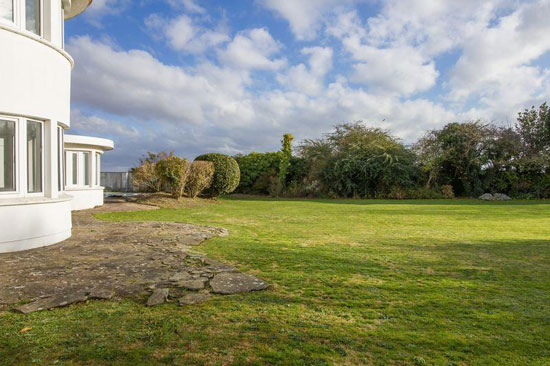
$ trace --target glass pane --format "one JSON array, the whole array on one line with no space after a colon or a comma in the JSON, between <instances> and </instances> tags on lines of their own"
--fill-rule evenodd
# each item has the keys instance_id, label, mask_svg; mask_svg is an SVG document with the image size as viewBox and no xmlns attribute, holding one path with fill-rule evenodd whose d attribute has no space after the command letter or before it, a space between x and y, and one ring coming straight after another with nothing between
<instances>
[{"instance_id":1,"label":"glass pane","mask_svg":"<svg viewBox=\"0 0 550 366\"><path fill-rule=\"evenodd\" d=\"M63 133L64 133L62 128L58 127L58 136L57 134L58 142L57 146L58 152L58 162L57 160L58 168L58 190L59 192L63 191L63 174L64 168L63 155L64 157L63 150Z\"/></svg>"},{"instance_id":2,"label":"glass pane","mask_svg":"<svg viewBox=\"0 0 550 366\"><path fill-rule=\"evenodd\" d=\"M40 36L40 0L26 0L25 14L26 22L26 30L34 33Z\"/></svg>"},{"instance_id":3,"label":"glass pane","mask_svg":"<svg viewBox=\"0 0 550 366\"><path fill-rule=\"evenodd\" d=\"M72 183L73 185L77 185L78 183L78 155L77 153L73 153L72 156Z\"/></svg>"},{"instance_id":4,"label":"glass pane","mask_svg":"<svg viewBox=\"0 0 550 366\"><path fill-rule=\"evenodd\" d=\"M0 20L6 20L12 22L13 22L13 0L0 0Z\"/></svg>"},{"instance_id":5,"label":"glass pane","mask_svg":"<svg viewBox=\"0 0 550 366\"><path fill-rule=\"evenodd\" d=\"M98 153L96 153L96 173L95 178L96 176L96 183L95 181L96 186L99 186L100 184L100 173L101 155Z\"/></svg>"},{"instance_id":6,"label":"glass pane","mask_svg":"<svg viewBox=\"0 0 550 366\"><path fill-rule=\"evenodd\" d=\"M0 120L0 192L11 191L15 191L15 122L11 121L6 121Z\"/></svg>"},{"instance_id":7,"label":"glass pane","mask_svg":"<svg viewBox=\"0 0 550 366\"><path fill-rule=\"evenodd\" d=\"M89 186L90 184L90 153L83 153L83 158L84 162L83 163L84 167L83 172L83 181L85 186Z\"/></svg>"},{"instance_id":8,"label":"glass pane","mask_svg":"<svg viewBox=\"0 0 550 366\"><path fill-rule=\"evenodd\" d=\"M28 193L35 193L42 192L42 123L33 121L27 121L27 153Z\"/></svg>"}]
</instances>

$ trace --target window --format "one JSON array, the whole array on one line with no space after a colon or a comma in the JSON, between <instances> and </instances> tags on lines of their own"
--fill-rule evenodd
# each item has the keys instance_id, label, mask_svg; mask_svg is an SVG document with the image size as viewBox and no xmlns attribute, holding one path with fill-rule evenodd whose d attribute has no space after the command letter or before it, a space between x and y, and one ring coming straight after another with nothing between
<instances>
[{"instance_id":1,"label":"window","mask_svg":"<svg viewBox=\"0 0 550 366\"><path fill-rule=\"evenodd\" d=\"M37 35L41 35L41 0L25 0L25 29ZM0 0L1 1L5 0Z\"/></svg>"},{"instance_id":2,"label":"window","mask_svg":"<svg viewBox=\"0 0 550 366\"><path fill-rule=\"evenodd\" d=\"M13 22L14 20L14 11L13 0L0 0L0 21L6 21Z\"/></svg>"},{"instance_id":3,"label":"window","mask_svg":"<svg viewBox=\"0 0 550 366\"><path fill-rule=\"evenodd\" d=\"M62 7L61 12L61 33L61 43L62 49L65 49L65 30L64 23L65 25L64 16L64 10Z\"/></svg>"},{"instance_id":4,"label":"window","mask_svg":"<svg viewBox=\"0 0 550 366\"><path fill-rule=\"evenodd\" d=\"M63 173L65 171L64 164L65 166L64 157L64 132L62 127L57 127L57 146L58 162L57 160L58 168L58 191L61 192L64 190L64 183L63 185L64 180Z\"/></svg>"},{"instance_id":5,"label":"window","mask_svg":"<svg viewBox=\"0 0 550 366\"><path fill-rule=\"evenodd\" d=\"M72 185L78 185L78 153L72 153Z\"/></svg>"},{"instance_id":6,"label":"window","mask_svg":"<svg viewBox=\"0 0 550 366\"><path fill-rule=\"evenodd\" d=\"M0 192L4 192L15 191L16 188L15 183L15 143L16 129L15 122L13 121L0 120Z\"/></svg>"},{"instance_id":7,"label":"window","mask_svg":"<svg viewBox=\"0 0 550 366\"><path fill-rule=\"evenodd\" d=\"M82 181L85 186L89 186L90 184L90 154L89 152L85 152L82 154L83 158L83 168L82 175L83 173Z\"/></svg>"},{"instance_id":8,"label":"window","mask_svg":"<svg viewBox=\"0 0 550 366\"><path fill-rule=\"evenodd\" d=\"M27 123L27 171L28 193L37 193L42 192L42 123L28 120Z\"/></svg>"},{"instance_id":9,"label":"window","mask_svg":"<svg viewBox=\"0 0 550 366\"><path fill-rule=\"evenodd\" d=\"M101 185L100 178L100 173L101 159L101 155L100 153L96 153L96 169L95 180L95 184L96 186L100 186Z\"/></svg>"}]
</instances>

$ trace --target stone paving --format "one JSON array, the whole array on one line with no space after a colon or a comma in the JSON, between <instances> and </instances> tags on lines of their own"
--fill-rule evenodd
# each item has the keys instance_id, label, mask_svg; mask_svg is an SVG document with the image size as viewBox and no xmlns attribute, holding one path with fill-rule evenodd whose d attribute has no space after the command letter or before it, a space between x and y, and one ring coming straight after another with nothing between
<instances>
[{"instance_id":1,"label":"stone paving","mask_svg":"<svg viewBox=\"0 0 550 366\"><path fill-rule=\"evenodd\" d=\"M158 305L172 299L178 299L180 305L196 304L210 299L211 293L223 295L263 290L269 286L266 282L253 276L238 273L235 268L193 252L192 247L200 244L209 238L228 235L228 231L222 228L199 226L181 223L153 222L140 223L130 222L106 222L93 218L93 213L106 212L156 209L155 207L123 202L107 204L101 208L73 213L73 237L57 245L16 253L0 254L0 309L12 309L24 313L28 313L95 299L129 298L144 302L149 306Z\"/></svg>"}]
</instances>

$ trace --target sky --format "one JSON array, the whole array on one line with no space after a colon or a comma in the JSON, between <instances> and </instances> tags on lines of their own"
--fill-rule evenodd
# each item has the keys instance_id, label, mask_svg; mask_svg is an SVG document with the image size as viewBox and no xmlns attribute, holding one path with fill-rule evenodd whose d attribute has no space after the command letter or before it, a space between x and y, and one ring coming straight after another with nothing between
<instances>
[{"instance_id":1,"label":"sky","mask_svg":"<svg viewBox=\"0 0 550 366\"><path fill-rule=\"evenodd\" d=\"M66 22L66 48L76 61L72 82L71 133L110 138L115 141L116 149L104 155L102 171L123 171L134 166L146 152L171 151L189 159L206 152L233 154L279 150L283 133L292 133L298 142L306 138L318 138L340 123L362 121L368 126L386 129L409 145L426 132L454 121L482 120L506 126L514 125L518 111L550 100L550 0L523 1L501 0L95 0L83 15Z\"/></svg>"}]
</instances>

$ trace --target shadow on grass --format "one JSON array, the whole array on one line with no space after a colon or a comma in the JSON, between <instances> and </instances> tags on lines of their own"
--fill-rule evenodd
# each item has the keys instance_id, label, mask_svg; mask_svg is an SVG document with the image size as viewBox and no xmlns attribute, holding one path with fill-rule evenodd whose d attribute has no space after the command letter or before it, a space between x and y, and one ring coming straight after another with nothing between
<instances>
[{"instance_id":1,"label":"shadow on grass","mask_svg":"<svg viewBox=\"0 0 550 366\"><path fill-rule=\"evenodd\" d=\"M484 201L476 199L467 198L447 199L394 200L382 199L331 199L297 198L275 198L267 196L235 194L221 197L222 200L240 201L279 202L299 202L324 203L348 205L437 205L460 206L471 205L480 206L522 206L545 205L550 205L550 200L523 200L501 201Z\"/></svg>"}]
</instances>

